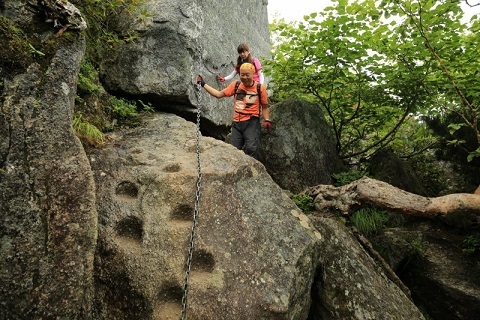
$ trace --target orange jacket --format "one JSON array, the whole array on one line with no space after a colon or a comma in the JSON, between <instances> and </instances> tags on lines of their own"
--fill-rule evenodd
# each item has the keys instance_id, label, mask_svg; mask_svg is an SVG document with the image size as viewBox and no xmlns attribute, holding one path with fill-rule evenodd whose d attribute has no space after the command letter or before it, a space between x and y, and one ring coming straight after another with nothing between
<instances>
[{"instance_id":1,"label":"orange jacket","mask_svg":"<svg viewBox=\"0 0 480 320\"><path fill-rule=\"evenodd\" d=\"M260 86L261 94L261 100L259 104L257 89L257 82L254 81L253 85L247 88L241 81L237 90L235 92L236 81L234 81L226 88L222 90L226 96L235 96L234 101L234 122L240 122L248 120L253 116L260 117L260 112L261 108L260 105L268 105L268 98L266 88L263 84Z\"/></svg>"}]
</instances>

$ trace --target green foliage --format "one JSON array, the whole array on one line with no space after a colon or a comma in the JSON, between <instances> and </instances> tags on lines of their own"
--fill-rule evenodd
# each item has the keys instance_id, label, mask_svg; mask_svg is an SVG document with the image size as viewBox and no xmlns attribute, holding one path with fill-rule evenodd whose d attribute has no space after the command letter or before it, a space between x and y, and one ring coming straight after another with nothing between
<instances>
[{"instance_id":1,"label":"green foliage","mask_svg":"<svg viewBox=\"0 0 480 320\"><path fill-rule=\"evenodd\" d=\"M78 113L76 125L80 126L87 137L94 137L93 141L100 136L94 129L98 128L102 131L109 131L124 125L134 125L138 122L139 116L136 102L112 96L105 92L99 80L98 72L100 65L109 59L116 48L123 43L134 41L138 36L136 29L139 23L144 23L151 16L142 6L148 2L147 0L108 0L104 1L93 0L73 1L82 12L89 27L86 31L87 39L87 49L85 57L82 62L78 79L76 106ZM123 18L127 18L133 24L118 29L118 22ZM140 101L141 106L144 111L152 111L151 106ZM89 122L82 121L89 118Z\"/></svg>"},{"instance_id":2,"label":"green foliage","mask_svg":"<svg viewBox=\"0 0 480 320\"><path fill-rule=\"evenodd\" d=\"M85 58L82 62L78 79L78 83L77 87L79 95L86 94L96 94L102 92L103 90L102 86L98 82L98 71L90 61Z\"/></svg>"},{"instance_id":3,"label":"green foliage","mask_svg":"<svg viewBox=\"0 0 480 320\"><path fill-rule=\"evenodd\" d=\"M424 118L428 125L439 137L438 141L439 145L438 151L436 152L439 159L450 161L455 160L456 163L461 163L472 167L480 165L480 158L478 158L478 147L475 149L478 137L474 131L473 131L466 125L461 125L462 117L457 113L447 113L446 115L427 117Z\"/></svg>"},{"instance_id":4,"label":"green foliage","mask_svg":"<svg viewBox=\"0 0 480 320\"><path fill-rule=\"evenodd\" d=\"M107 106L109 114L114 118L118 120L122 124L126 124L130 123L131 124L135 123L139 115L137 111L137 107L135 103L130 101L123 98L118 98L114 96L110 96L108 106Z\"/></svg>"},{"instance_id":5,"label":"green foliage","mask_svg":"<svg viewBox=\"0 0 480 320\"><path fill-rule=\"evenodd\" d=\"M395 134L395 139L392 140L389 146L401 159L411 159L420 154L423 154L439 146L439 139L424 121L420 121L412 117L407 117L400 128L399 128Z\"/></svg>"},{"instance_id":6,"label":"green foliage","mask_svg":"<svg viewBox=\"0 0 480 320\"><path fill-rule=\"evenodd\" d=\"M352 164L362 162L379 149L392 144L406 156L427 150L436 145L436 140L420 119L424 116L442 116L449 113L460 114L459 121L454 126L465 125L476 134L478 141L470 145L459 139L450 139L459 147L468 148L470 159L479 156L480 135L476 126L480 115L480 86L477 75L480 65L476 47L480 40L480 23L478 18L474 18L469 26L461 22L462 12L458 1L440 1L422 0L413 2L402 0L386 0L379 2L372 0L357 1L339 1L321 13L305 16L302 22L288 23L283 20L275 21L271 26L272 36L273 60L265 62L265 73L271 76L274 87L274 94L282 99L290 97L301 97L317 103L324 109L336 138L340 155ZM409 130L400 130L408 122ZM415 127L421 128L419 135L415 134Z\"/></svg>"},{"instance_id":7,"label":"green foliage","mask_svg":"<svg viewBox=\"0 0 480 320\"><path fill-rule=\"evenodd\" d=\"M29 44L30 51L29 49L29 52L33 55L44 56L46 55L42 52L36 49L33 45Z\"/></svg>"},{"instance_id":8,"label":"green foliage","mask_svg":"<svg viewBox=\"0 0 480 320\"><path fill-rule=\"evenodd\" d=\"M76 102L79 109L84 109L81 111L77 111L76 117L83 122L87 122L92 126L103 132L111 131L119 127L125 126L128 127L138 125L141 115L153 111L153 109L149 103L145 103L139 100L137 101L131 101L123 98L119 98L106 94L102 94L102 99L99 101L95 99L93 101L94 104L102 104L100 110L95 110L99 108L89 108L88 103L92 100L85 101L79 96L76 97ZM98 145L97 143L93 143L90 145ZM83 119L88 119L88 121L83 121Z\"/></svg>"},{"instance_id":9,"label":"green foliage","mask_svg":"<svg viewBox=\"0 0 480 320\"><path fill-rule=\"evenodd\" d=\"M467 161L470 162L475 158L480 158L480 145L477 149L470 152L467 157Z\"/></svg>"},{"instance_id":10,"label":"green foliage","mask_svg":"<svg viewBox=\"0 0 480 320\"><path fill-rule=\"evenodd\" d=\"M468 235L462 242L462 252L468 255L472 255L478 252L480 252L480 233L476 233L474 234Z\"/></svg>"},{"instance_id":11,"label":"green foliage","mask_svg":"<svg viewBox=\"0 0 480 320\"><path fill-rule=\"evenodd\" d=\"M30 51L31 44L29 42L27 37L20 29L16 27L13 21L5 17L0 15L0 37L2 40L2 44L0 47L0 76L4 77L3 73L8 74L14 74L23 70L33 61Z\"/></svg>"},{"instance_id":12,"label":"green foliage","mask_svg":"<svg viewBox=\"0 0 480 320\"><path fill-rule=\"evenodd\" d=\"M122 120L127 120L130 118L134 118L138 116L138 113L136 109L136 105L133 103L127 100L122 98L118 98L114 96L110 96L110 103L109 108L110 112L115 116L113 117L119 118Z\"/></svg>"},{"instance_id":13,"label":"green foliage","mask_svg":"<svg viewBox=\"0 0 480 320\"><path fill-rule=\"evenodd\" d=\"M104 143L104 136L102 132L95 126L91 124L83 119L81 114L79 114L74 117L73 122L73 129L76 135L84 142L91 146L98 146Z\"/></svg>"},{"instance_id":14,"label":"green foliage","mask_svg":"<svg viewBox=\"0 0 480 320\"><path fill-rule=\"evenodd\" d=\"M146 0L106 0L102 1L96 0L87 0L83 1L78 1L77 5L80 7L88 24L87 35L87 57L92 61L98 63L109 57L109 53L119 45L125 42L130 42L138 38L138 32L135 31L135 27L146 22L152 16L141 6L149 2ZM117 23L122 16L128 16L131 21L134 21L133 24L127 27L118 28Z\"/></svg>"},{"instance_id":15,"label":"green foliage","mask_svg":"<svg viewBox=\"0 0 480 320\"><path fill-rule=\"evenodd\" d=\"M313 211L315 209L312 197L309 196L305 194L294 194L291 198L300 209L305 213L309 213Z\"/></svg>"},{"instance_id":16,"label":"green foliage","mask_svg":"<svg viewBox=\"0 0 480 320\"><path fill-rule=\"evenodd\" d=\"M354 213L350 218L350 220L361 233L368 237L373 235L384 229L389 219L389 218L386 212L375 208L362 208Z\"/></svg>"},{"instance_id":17,"label":"green foliage","mask_svg":"<svg viewBox=\"0 0 480 320\"><path fill-rule=\"evenodd\" d=\"M98 79L98 69L101 63L109 59L116 47L122 43L134 41L139 35L134 30L138 23L144 23L146 19L150 17L147 11L141 7L148 2L144 0L108 0L104 1L92 0L75 2L83 13L89 27L86 32L87 36L87 50L85 58L82 63L78 80L78 95L76 100L78 108L82 110L80 114L94 122L96 127L104 131L112 130L120 125L132 125L137 123L139 114L135 103L122 98L111 97L104 91ZM130 21L134 21L132 25L118 29L117 22L126 15ZM142 103L144 110L151 110L150 106ZM93 105L87 105L93 101ZM99 109L96 104L101 105Z\"/></svg>"},{"instance_id":18,"label":"green foliage","mask_svg":"<svg viewBox=\"0 0 480 320\"><path fill-rule=\"evenodd\" d=\"M154 112L154 108L152 107L151 103L145 103L141 100L138 100L138 102L141 106L142 107L142 111L145 113L150 113Z\"/></svg>"},{"instance_id":19,"label":"green foliage","mask_svg":"<svg viewBox=\"0 0 480 320\"><path fill-rule=\"evenodd\" d=\"M320 14L321 22L313 15L306 17L305 21L296 25L284 23L279 24L275 30L276 51L274 51L274 63L265 65L271 68L277 94L287 97L292 96L300 96L318 102L325 110L337 141L342 157L351 157L357 155L374 143L382 147L382 140L402 118L402 113L412 105L408 100L396 98L399 94L412 95L420 90L407 91L404 87L392 88L390 79L385 79L385 75L397 77L389 72L384 58L370 51L378 46L371 30L378 23L365 18L365 13L360 16L351 12L362 12L362 7L352 3L352 8L345 8L339 4ZM390 60L388 66L391 71Z\"/></svg>"},{"instance_id":20,"label":"green foliage","mask_svg":"<svg viewBox=\"0 0 480 320\"><path fill-rule=\"evenodd\" d=\"M366 171L356 170L351 170L349 171L332 174L332 176L335 180L335 186L338 186L337 187L346 185L363 177L367 175Z\"/></svg>"},{"instance_id":21,"label":"green foliage","mask_svg":"<svg viewBox=\"0 0 480 320\"><path fill-rule=\"evenodd\" d=\"M415 240L410 243L410 249L412 250L412 254L415 256L421 256L425 253L427 248L428 242L424 241L421 241Z\"/></svg>"}]
</instances>

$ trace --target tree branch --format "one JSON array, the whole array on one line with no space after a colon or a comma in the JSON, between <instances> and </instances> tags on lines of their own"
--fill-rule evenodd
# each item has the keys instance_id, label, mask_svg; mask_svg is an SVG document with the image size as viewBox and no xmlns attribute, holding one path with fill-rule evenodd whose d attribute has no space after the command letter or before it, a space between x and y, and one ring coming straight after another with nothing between
<instances>
[{"instance_id":1,"label":"tree branch","mask_svg":"<svg viewBox=\"0 0 480 320\"><path fill-rule=\"evenodd\" d=\"M432 198L425 197L404 191L384 182L366 177L362 178L342 187L337 187L330 185L321 185L307 189L303 193L314 198L314 202L317 212L325 213L325 212L343 215L350 215L362 207L369 206L373 206L377 208L408 215L433 219L442 219L445 223L456 226L476 225L480 224L480 195L463 193L459 194L452 194L440 197Z\"/></svg>"},{"instance_id":2,"label":"tree branch","mask_svg":"<svg viewBox=\"0 0 480 320\"><path fill-rule=\"evenodd\" d=\"M415 104L416 100L416 96L407 106L401 118L396 124L383 138L376 142L370 145L364 149L360 151L351 154L345 155L341 158L348 158L357 156L363 154L386 141L390 136L396 132L410 112L410 107Z\"/></svg>"}]
</instances>

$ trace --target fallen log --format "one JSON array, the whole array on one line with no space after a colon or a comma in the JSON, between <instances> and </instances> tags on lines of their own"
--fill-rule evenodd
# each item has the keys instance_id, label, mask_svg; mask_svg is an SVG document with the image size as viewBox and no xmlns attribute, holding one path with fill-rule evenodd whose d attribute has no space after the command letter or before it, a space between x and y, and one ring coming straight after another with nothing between
<instances>
[{"instance_id":1,"label":"fallen log","mask_svg":"<svg viewBox=\"0 0 480 320\"><path fill-rule=\"evenodd\" d=\"M350 215L362 207L371 206L381 209L413 216L429 218L439 218L451 225L465 227L474 224L480 224L480 195L474 194L461 193L432 198L422 196L407 192L384 182L366 177L362 178L342 187L337 187L330 185L320 185L306 189L303 193L310 196L314 199L314 204L317 211L325 213L331 213L345 215Z\"/></svg>"}]
</instances>

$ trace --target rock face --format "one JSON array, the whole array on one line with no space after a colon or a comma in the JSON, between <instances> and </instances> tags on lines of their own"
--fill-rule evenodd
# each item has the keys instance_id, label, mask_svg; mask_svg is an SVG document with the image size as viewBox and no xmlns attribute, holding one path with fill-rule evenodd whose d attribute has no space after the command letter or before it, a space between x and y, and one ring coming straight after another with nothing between
<instances>
[{"instance_id":1,"label":"rock face","mask_svg":"<svg viewBox=\"0 0 480 320\"><path fill-rule=\"evenodd\" d=\"M76 33L64 42L59 38L55 43L59 47L45 65L32 64L25 73L4 80L3 96L0 115L0 208L1 216L0 239L0 319L46 319L69 318L88 319L91 314L91 304L93 293L93 261L97 231L94 181L83 147L72 131L72 118L78 71L85 48L85 40Z\"/></svg>"},{"instance_id":2,"label":"rock face","mask_svg":"<svg viewBox=\"0 0 480 320\"><path fill-rule=\"evenodd\" d=\"M368 170L371 176L377 179L388 183L403 190L423 196L433 196L428 194L426 190L423 186L415 172L409 164L397 157L393 151L388 149L386 149L379 152L373 156L370 162Z\"/></svg>"},{"instance_id":3,"label":"rock face","mask_svg":"<svg viewBox=\"0 0 480 320\"><path fill-rule=\"evenodd\" d=\"M231 146L203 136L200 140L201 180L197 221L187 303L188 319L234 319L422 319L422 315L408 297L384 275L381 269L358 244L345 226L332 219L317 220L315 229L309 219L297 209L286 193L275 184L260 163ZM157 114L140 127L119 133L111 146L90 155L97 186L99 221L99 234L95 274L96 292L94 319L177 319L181 312L185 265L191 232L198 172L194 125L172 114ZM396 302L385 306L385 300Z\"/></svg>"},{"instance_id":4,"label":"rock face","mask_svg":"<svg viewBox=\"0 0 480 320\"><path fill-rule=\"evenodd\" d=\"M174 115L157 114L141 127L122 133L112 145L90 156L97 186L99 221L99 244L96 259L96 319L176 319L180 316L186 258L191 231L196 189L197 169L194 125ZM228 144L202 136L200 157L202 175L198 218L188 294L188 319L237 319L307 319L310 307L310 290L316 265L320 235L284 192L272 181L262 164Z\"/></svg>"},{"instance_id":5,"label":"rock face","mask_svg":"<svg viewBox=\"0 0 480 320\"><path fill-rule=\"evenodd\" d=\"M312 316L309 320L332 319L424 319L422 314L411 300L395 285L388 279L378 263L370 257L343 223L331 218L314 218L313 222L316 228L322 235L320 266L317 272L315 284L312 290Z\"/></svg>"},{"instance_id":6,"label":"rock face","mask_svg":"<svg viewBox=\"0 0 480 320\"><path fill-rule=\"evenodd\" d=\"M433 319L443 320L452 319L477 319L480 312L480 261L478 252L472 257L462 252L464 236L447 231L442 226L426 223L418 227L425 234L423 244L425 251L417 255L415 259L411 259L399 272L402 279L411 289L413 298L418 305L423 307Z\"/></svg>"},{"instance_id":7,"label":"rock face","mask_svg":"<svg viewBox=\"0 0 480 320\"><path fill-rule=\"evenodd\" d=\"M191 105L197 105L197 99L194 90L195 79L199 73L204 77L206 82L220 90L227 85L216 81L216 75L220 74L224 76L230 74L238 56L236 49L240 43L247 43L250 47L252 55L260 58L269 56L270 46L266 0L259 1L249 0L239 2L230 0L220 2L210 0L201 2L189 0L165 0L163 1L149 1L144 8L153 16L138 22L137 17L126 16L118 22L118 30L126 32L130 27L140 32L140 38L133 42L122 45L110 60L105 61L102 78L105 86L108 90L127 96L133 96L152 103L157 109L172 112L187 118L193 119L195 110ZM202 116L206 119L202 123L202 130L212 136L221 137L227 135L227 128L231 123L233 115L232 101L228 99L217 100L205 93L206 99Z\"/></svg>"},{"instance_id":8,"label":"rock face","mask_svg":"<svg viewBox=\"0 0 480 320\"><path fill-rule=\"evenodd\" d=\"M289 100L270 107L271 118L273 122L273 131L262 136L262 150L263 162L274 180L283 188L298 193L308 187L320 184L332 184L332 174L340 171L342 165L335 148L334 140L329 127L323 115L321 107L315 104L299 100Z\"/></svg>"}]
</instances>

